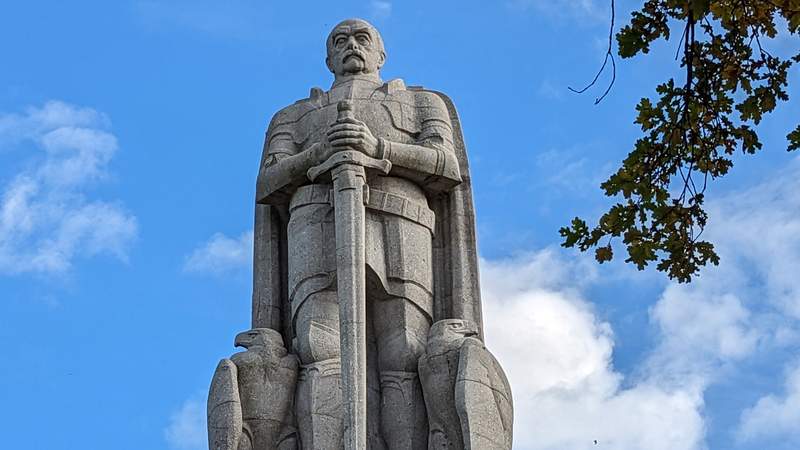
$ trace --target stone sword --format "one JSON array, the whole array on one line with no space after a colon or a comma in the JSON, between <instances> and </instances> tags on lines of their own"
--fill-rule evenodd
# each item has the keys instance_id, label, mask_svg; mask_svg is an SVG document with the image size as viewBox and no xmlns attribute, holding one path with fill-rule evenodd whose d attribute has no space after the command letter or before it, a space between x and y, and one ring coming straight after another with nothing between
<instances>
[{"instance_id":1,"label":"stone sword","mask_svg":"<svg viewBox=\"0 0 800 450\"><path fill-rule=\"evenodd\" d=\"M356 150L347 150L336 153L320 165L310 168L306 174L312 182L326 173L332 178L337 266L337 290L339 305L341 363L344 417L344 450L365 450L367 446L367 367L366 346L365 206L369 193L366 178L367 168L387 175L391 168L391 161L374 159ZM352 101L344 100L337 104L337 122L354 117Z\"/></svg>"}]
</instances>

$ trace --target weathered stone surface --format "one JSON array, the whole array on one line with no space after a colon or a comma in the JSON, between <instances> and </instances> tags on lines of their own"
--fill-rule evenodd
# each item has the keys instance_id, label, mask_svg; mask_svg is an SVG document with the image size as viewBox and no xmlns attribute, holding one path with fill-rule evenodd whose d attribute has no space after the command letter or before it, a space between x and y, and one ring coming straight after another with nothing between
<instances>
[{"instance_id":1,"label":"weathered stone surface","mask_svg":"<svg viewBox=\"0 0 800 450\"><path fill-rule=\"evenodd\" d=\"M447 95L417 87L407 87L402 80L381 81L379 72L386 59L382 38L375 28L364 20L352 19L337 24L327 38L327 65L335 77L330 90L312 88L309 97L280 110L272 119L267 131L256 191L253 329L271 329L290 343L301 367L295 392L294 378L287 376L259 386L253 377L242 388L243 367L251 367L252 356L233 358L211 385L216 414L209 403L210 440L235 449L230 432L238 423L234 406L241 403L243 435L248 435L253 448L273 448L280 441L308 449L371 449L484 448L475 438L490 429L510 444L510 395L498 364L482 345L482 327L471 184L462 132L455 108ZM283 411L288 398L297 421L299 444L285 431L294 418L290 412L282 422L274 415L253 434L248 434L248 409L261 410L271 401ZM438 352L437 346L452 343L442 337L449 319L471 334L450 351ZM502 401L492 410L473 403L487 400L495 385ZM238 370L239 398L225 388ZM476 377L485 377L489 391L481 390ZM455 369L460 367L465 376L458 379Z\"/></svg>"},{"instance_id":2,"label":"weathered stone surface","mask_svg":"<svg viewBox=\"0 0 800 450\"><path fill-rule=\"evenodd\" d=\"M426 403L430 430L429 439L429 449L510 450L512 443L513 408L510 387L501 366L480 340L476 339L477 327L472 322L456 319L446 319L435 323L431 328L425 354L419 359L419 371Z\"/></svg>"},{"instance_id":3,"label":"weathered stone surface","mask_svg":"<svg viewBox=\"0 0 800 450\"><path fill-rule=\"evenodd\" d=\"M240 334L236 337L235 345L247 349L221 361L213 378L208 403L209 448L213 450L287 449L296 449L298 442L292 407L298 370L297 357L286 352L281 334L271 329L254 329Z\"/></svg>"},{"instance_id":4,"label":"weathered stone surface","mask_svg":"<svg viewBox=\"0 0 800 450\"><path fill-rule=\"evenodd\" d=\"M464 449L469 450L508 450L512 449L513 425L513 405L509 383L499 363L480 341L474 338L467 338L462 345L459 357L459 367L456 382L456 405L464 438Z\"/></svg>"},{"instance_id":5,"label":"weathered stone surface","mask_svg":"<svg viewBox=\"0 0 800 450\"><path fill-rule=\"evenodd\" d=\"M241 405L238 387L238 378L236 365L230 359L222 359L218 365L213 378L209 394L207 407L208 415L209 450L237 450L241 439L243 423Z\"/></svg>"},{"instance_id":6,"label":"weathered stone surface","mask_svg":"<svg viewBox=\"0 0 800 450\"><path fill-rule=\"evenodd\" d=\"M461 346L466 338L475 334L475 328L467 326L466 322L453 319L437 321L430 331L425 352L419 360L419 373L422 383L429 425L429 449L464 449L464 443L460 419L456 408L455 391Z\"/></svg>"}]
</instances>

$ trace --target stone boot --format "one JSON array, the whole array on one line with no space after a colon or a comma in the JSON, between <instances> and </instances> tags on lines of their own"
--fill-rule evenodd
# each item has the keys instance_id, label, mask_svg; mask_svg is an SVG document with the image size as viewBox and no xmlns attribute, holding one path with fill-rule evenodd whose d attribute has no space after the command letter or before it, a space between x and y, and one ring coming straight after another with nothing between
<instances>
[{"instance_id":1,"label":"stone boot","mask_svg":"<svg viewBox=\"0 0 800 450\"><path fill-rule=\"evenodd\" d=\"M411 372L385 371L380 373L381 387L381 430L389 450L427 450L427 438L428 432L426 411L421 387L417 373Z\"/></svg>"},{"instance_id":2,"label":"stone boot","mask_svg":"<svg viewBox=\"0 0 800 450\"><path fill-rule=\"evenodd\" d=\"M340 361L336 359L331 359L302 366L298 382L296 402L296 408L299 431L303 449L324 450L340 450L343 446L343 417Z\"/></svg>"}]
</instances>

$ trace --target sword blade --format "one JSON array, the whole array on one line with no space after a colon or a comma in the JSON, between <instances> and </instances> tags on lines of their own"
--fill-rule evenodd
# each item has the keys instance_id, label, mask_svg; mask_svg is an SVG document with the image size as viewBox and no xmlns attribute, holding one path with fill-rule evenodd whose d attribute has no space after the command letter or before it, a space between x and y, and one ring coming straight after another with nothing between
<instances>
[{"instance_id":1,"label":"sword blade","mask_svg":"<svg viewBox=\"0 0 800 450\"><path fill-rule=\"evenodd\" d=\"M365 170L363 166L356 164L344 164L335 168L331 173L333 180L337 269L337 286L340 314L340 341L343 399L345 416L344 427L344 450L365 450L367 438L367 403L366 342L365 215L364 198Z\"/></svg>"}]
</instances>

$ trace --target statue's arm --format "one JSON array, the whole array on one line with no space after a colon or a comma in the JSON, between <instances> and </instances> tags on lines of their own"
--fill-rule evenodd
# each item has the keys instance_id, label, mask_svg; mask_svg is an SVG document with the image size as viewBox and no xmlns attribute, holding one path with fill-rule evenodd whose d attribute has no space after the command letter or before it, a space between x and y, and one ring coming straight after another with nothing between
<instances>
[{"instance_id":1,"label":"statue's arm","mask_svg":"<svg viewBox=\"0 0 800 450\"><path fill-rule=\"evenodd\" d=\"M304 150L300 149L294 141L292 130L293 124L275 125L273 122L268 130L264 146L264 150L259 172L256 193L256 199L258 203L273 204L286 201L286 194L307 180L307 172L309 168L320 163L322 149L320 144L314 144Z\"/></svg>"},{"instance_id":2,"label":"statue's arm","mask_svg":"<svg viewBox=\"0 0 800 450\"><path fill-rule=\"evenodd\" d=\"M421 131L415 143L403 143L380 139L379 153L383 158L391 161L394 167L398 167L422 175L423 183L429 188L445 190L459 184L462 180L457 159L454 148L452 127L447 108L442 100L432 93L425 92L420 94Z\"/></svg>"}]
</instances>

